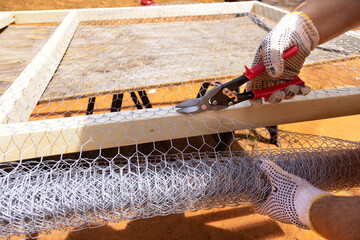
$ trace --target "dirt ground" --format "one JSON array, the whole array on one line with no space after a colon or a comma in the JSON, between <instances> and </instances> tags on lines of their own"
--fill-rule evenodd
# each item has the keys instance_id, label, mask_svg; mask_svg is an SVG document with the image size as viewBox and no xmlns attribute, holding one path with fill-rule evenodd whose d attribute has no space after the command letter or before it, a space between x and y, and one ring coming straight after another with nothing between
<instances>
[{"instance_id":1,"label":"dirt ground","mask_svg":"<svg viewBox=\"0 0 360 240\"><path fill-rule=\"evenodd\" d=\"M282 224L275 221L266 216L257 215L251 206L241 206L239 207L229 207L218 209L205 210L139 220L131 222L122 222L94 228L71 232L59 233L40 237L40 239L56 240L91 239L105 240L120 239L175 239L268 239L323 239L311 231L301 230L292 225ZM299 132L328 136L356 141L360 141L360 115L300 123L289 124L280 126L281 129ZM0 11L30 10L37 9L91 8L100 7L118 7L139 6L141 0L65 0L61 1L57 0L0 0ZM282 1L266 0L263 2L270 2L276 5L290 9L294 3L290 1ZM353 191L338 193L344 195L355 195L359 192ZM170 2L166 0L156 0L156 3ZM200 2L214 2L211 0Z\"/></svg>"},{"instance_id":2,"label":"dirt ground","mask_svg":"<svg viewBox=\"0 0 360 240\"><path fill-rule=\"evenodd\" d=\"M140 6L140 0L79 0L25 0L0 0L0 11L10 11L33 10L63 9L84 8L95 8L118 7L125 7ZM223 2L220 0L193 0L185 2L203 2L207 3L212 2ZM173 2L176 0L156 0L155 3L158 4ZM180 2L179 0L175 2Z\"/></svg>"},{"instance_id":3,"label":"dirt ground","mask_svg":"<svg viewBox=\"0 0 360 240\"><path fill-rule=\"evenodd\" d=\"M11 11L34 10L63 9L84 8L95 8L118 7L125 7L140 6L140 0L86 0L88 1L80 0L61 0L63 1L55 0L0 0L0 11ZM262 2L269 4L287 9L292 9L304 0L263 0ZM223 2L223 0L191 0L187 1L169 0L155 0L155 4L160 4L172 2L180 2L189 3L200 2L204 3L219 2Z\"/></svg>"}]
</instances>

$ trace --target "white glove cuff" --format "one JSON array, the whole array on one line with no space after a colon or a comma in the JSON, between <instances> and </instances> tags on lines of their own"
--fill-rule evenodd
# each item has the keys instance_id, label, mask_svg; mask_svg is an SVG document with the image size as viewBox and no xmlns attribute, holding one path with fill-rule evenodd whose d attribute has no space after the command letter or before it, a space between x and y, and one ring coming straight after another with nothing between
<instances>
[{"instance_id":1,"label":"white glove cuff","mask_svg":"<svg viewBox=\"0 0 360 240\"><path fill-rule=\"evenodd\" d=\"M306 34L310 44L309 48L311 51L314 50L317 45L318 45L320 38L317 28L314 25L312 21L309 16L302 12L291 12L293 13L289 14L291 17L293 16L297 18L297 20L295 20L296 24L299 24Z\"/></svg>"},{"instance_id":2,"label":"white glove cuff","mask_svg":"<svg viewBox=\"0 0 360 240\"><path fill-rule=\"evenodd\" d=\"M299 221L306 225L309 229L312 229L312 226L310 216L310 210L314 202L321 197L327 195L332 195L315 187L310 185L306 182L306 184L303 189L300 187L302 190L296 193L295 200L294 202L296 211L297 212Z\"/></svg>"}]
</instances>

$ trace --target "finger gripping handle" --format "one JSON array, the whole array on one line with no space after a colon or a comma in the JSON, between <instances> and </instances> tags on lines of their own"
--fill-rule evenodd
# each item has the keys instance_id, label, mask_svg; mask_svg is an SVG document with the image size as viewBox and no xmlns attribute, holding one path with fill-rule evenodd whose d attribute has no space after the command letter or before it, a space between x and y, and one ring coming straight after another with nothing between
<instances>
[{"instance_id":1,"label":"finger gripping handle","mask_svg":"<svg viewBox=\"0 0 360 240\"><path fill-rule=\"evenodd\" d=\"M266 102L271 95L271 94L277 91L281 91L283 90L290 85L300 85L298 86L305 85L305 84L299 77L295 77L293 80L271 87L263 89L252 90L254 97L253 99L265 98Z\"/></svg>"},{"instance_id":2,"label":"finger gripping handle","mask_svg":"<svg viewBox=\"0 0 360 240\"><path fill-rule=\"evenodd\" d=\"M260 62L260 63L249 69L249 68L245 66L246 71L245 72L244 74L250 81L266 69L263 62ZM285 51L283 55L283 59L285 60L296 54L298 50L297 46L294 45L286 51Z\"/></svg>"}]
</instances>

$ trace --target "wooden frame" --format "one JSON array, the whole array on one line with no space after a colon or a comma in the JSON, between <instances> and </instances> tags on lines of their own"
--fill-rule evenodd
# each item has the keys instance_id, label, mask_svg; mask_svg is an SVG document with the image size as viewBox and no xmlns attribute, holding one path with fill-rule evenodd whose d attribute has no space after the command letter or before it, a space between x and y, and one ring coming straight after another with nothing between
<instances>
[{"instance_id":1,"label":"wooden frame","mask_svg":"<svg viewBox=\"0 0 360 240\"><path fill-rule=\"evenodd\" d=\"M14 18L13 14L9 13L0 13L0 29L4 28L5 27L14 22L15 22L15 18Z\"/></svg>"},{"instance_id":2,"label":"wooden frame","mask_svg":"<svg viewBox=\"0 0 360 240\"><path fill-rule=\"evenodd\" d=\"M80 21L114 19L186 16L218 14L233 14L245 12L250 12L268 17L276 22L288 12L254 1L249 2L200 4L127 8L93 9L42 11L14 12L1 13L0 18L0 23L8 24L13 21L18 24L31 23L57 22L62 21L58 28L39 53L19 77L0 99L0 118L2 123L0 127L0 162L78 152L113 147L122 146L224 132L245 128L252 126L265 126L351 115L360 113L360 89L356 87L315 91L304 97L297 97L293 100L287 101L277 105L266 104L259 109L252 109L247 102L232 107L218 112L207 112L194 115L186 115L178 113L171 107L110 113L95 115L29 122L27 121L34 107L54 73L63 56ZM22 115L17 114L21 108Z\"/></svg>"},{"instance_id":3,"label":"wooden frame","mask_svg":"<svg viewBox=\"0 0 360 240\"><path fill-rule=\"evenodd\" d=\"M255 1L245 1L247 2L225 3L199 4L181 5L154 6L145 8L134 7L118 8L79 9L76 9L79 17L79 21L98 20L122 19L141 18L173 17L182 16L195 16L217 14L233 14L250 12L256 14L267 17L275 21L279 21L281 17L287 13L287 11ZM16 24L44 23L59 22L63 20L68 13L75 10L40 10L38 11L26 11L4 12L3 15L11 15L14 20L13 22Z\"/></svg>"},{"instance_id":4,"label":"wooden frame","mask_svg":"<svg viewBox=\"0 0 360 240\"><path fill-rule=\"evenodd\" d=\"M355 38L356 38L360 39L360 34L356 33L358 32L353 31L349 31L344 34L347 34Z\"/></svg>"},{"instance_id":5,"label":"wooden frame","mask_svg":"<svg viewBox=\"0 0 360 240\"><path fill-rule=\"evenodd\" d=\"M195 16L217 14L232 14L248 12L252 11L253 5L256 1L249 2L227 3L200 4L180 5L175 5L144 7L106 8L90 9L77 9L80 21L99 20L121 19L144 18L176 17L179 16ZM67 14L73 10L41 10L39 11L29 11L7 12L9 14L13 14L16 24L43 23L58 22L62 21Z\"/></svg>"},{"instance_id":6,"label":"wooden frame","mask_svg":"<svg viewBox=\"0 0 360 240\"><path fill-rule=\"evenodd\" d=\"M32 60L12 84L0 98L0 122L3 123L27 121L29 118L31 113L39 100L45 89L51 79L67 48L79 22L77 18L77 11L70 11L63 21L45 45L40 51Z\"/></svg>"},{"instance_id":7,"label":"wooden frame","mask_svg":"<svg viewBox=\"0 0 360 240\"><path fill-rule=\"evenodd\" d=\"M275 7L259 2L254 2L251 11L251 13L262 16L266 17L274 21L279 21L285 14L289 13L288 11Z\"/></svg>"},{"instance_id":8,"label":"wooden frame","mask_svg":"<svg viewBox=\"0 0 360 240\"><path fill-rule=\"evenodd\" d=\"M259 126L267 126L336 117L347 115L360 114L360 90L356 87L351 88L333 89L312 92L306 97L300 96L277 105L265 104L259 109L250 108L248 101L220 111L209 111L193 115L181 114L171 107L139 110L124 112L117 112L95 115L64 118L40 121L0 125L0 146L2 154L0 162L70 153L114 147L123 146L202 135L225 132Z\"/></svg>"}]
</instances>

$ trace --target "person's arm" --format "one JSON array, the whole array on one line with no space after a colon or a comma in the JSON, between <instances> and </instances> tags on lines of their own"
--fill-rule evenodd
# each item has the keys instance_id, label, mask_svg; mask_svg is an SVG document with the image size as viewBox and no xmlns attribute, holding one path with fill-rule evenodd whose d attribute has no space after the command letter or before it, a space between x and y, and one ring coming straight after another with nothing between
<instances>
[{"instance_id":1,"label":"person's arm","mask_svg":"<svg viewBox=\"0 0 360 240\"><path fill-rule=\"evenodd\" d=\"M321 198L314 202L310 210L310 216L312 224L315 230L321 235L330 240L336 240L340 239L345 240L355 240L360 238L360 197L355 196L351 197L341 196L326 196Z\"/></svg>"},{"instance_id":2,"label":"person's arm","mask_svg":"<svg viewBox=\"0 0 360 240\"><path fill-rule=\"evenodd\" d=\"M305 180L283 170L280 166L269 160L262 158L260 161L261 176L265 175L271 183L271 190L263 201L255 202L254 208L259 214L267 215L280 222L293 224L301 228L308 229L312 229L320 235L330 240L356 240L360 239L360 197L355 196L351 197L336 196L315 187Z\"/></svg>"},{"instance_id":3,"label":"person's arm","mask_svg":"<svg viewBox=\"0 0 360 240\"><path fill-rule=\"evenodd\" d=\"M276 26L262 41L257 51L253 64L255 65L262 61L267 71L260 74L247 84L247 90L258 89L262 89L290 81L299 74L300 70L311 51L315 49L317 45L325 42L359 25L360 25L360 0L307 0L300 5L291 13L285 15ZM268 100L271 103L278 103L284 99L289 99L296 95L305 95L310 92L310 88L291 85L283 91L278 91L272 94ZM298 51L296 55L284 61L282 56L285 51L294 45L298 47ZM251 101L253 107L262 103L261 99Z\"/></svg>"},{"instance_id":4,"label":"person's arm","mask_svg":"<svg viewBox=\"0 0 360 240\"><path fill-rule=\"evenodd\" d=\"M343 33L356 27L360 25L360 0L307 0L294 9L294 11L299 11L303 12L310 17L318 31L320 36L319 44L324 43L338 36Z\"/></svg>"}]
</instances>

